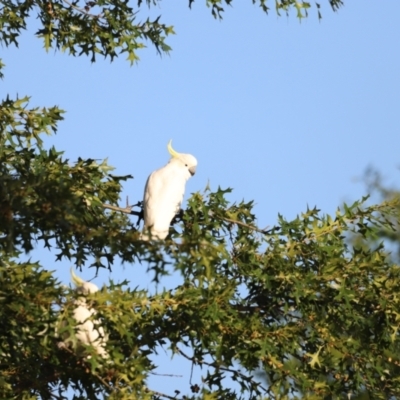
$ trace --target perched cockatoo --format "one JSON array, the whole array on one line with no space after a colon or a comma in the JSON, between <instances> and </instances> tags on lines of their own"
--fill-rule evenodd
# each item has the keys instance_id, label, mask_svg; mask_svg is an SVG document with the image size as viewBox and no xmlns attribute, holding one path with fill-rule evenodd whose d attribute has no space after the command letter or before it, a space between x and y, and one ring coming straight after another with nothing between
<instances>
[{"instance_id":1,"label":"perched cockatoo","mask_svg":"<svg viewBox=\"0 0 400 400\"><path fill-rule=\"evenodd\" d=\"M77 292L83 295L75 301L76 308L73 311L73 316L77 324L76 338L83 344L93 346L98 354L105 358L109 357L104 347L108 338L105 335L103 327L100 326L100 320L92 320L91 317L96 314L96 310L89 306L85 296L97 292L99 289L95 284L85 281L76 275L71 268L71 277L72 281L76 287Z\"/></svg>"},{"instance_id":2,"label":"perched cockatoo","mask_svg":"<svg viewBox=\"0 0 400 400\"><path fill-rule=\"evenodd\" d=\"M144 216L144 225L143 232L141 236L141 240L158 239L163 239L168 235L170 224L175 215L179 212L184 195L186 182L196 171L197 161L195 157L189 154L182 154L175 151L172 147L172 140L169 141L167 148L172 157L165 166L151 173L147 180L144 192L143 204Z\"/></svg>"}]
</instances>

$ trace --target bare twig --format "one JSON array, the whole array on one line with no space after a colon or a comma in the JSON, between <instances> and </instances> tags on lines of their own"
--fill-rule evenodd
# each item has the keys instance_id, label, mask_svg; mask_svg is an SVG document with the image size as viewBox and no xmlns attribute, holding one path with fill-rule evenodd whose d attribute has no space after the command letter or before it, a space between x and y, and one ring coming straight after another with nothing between
<instances>
[{"instance_id":1,"label":"bare twig","mask_svg":"<svg viewBox=\"0 0 400 400\"><path fill-rule=\"evenodd\" d=\"M110 210L122 212L127 214L131 214L139 216L140 215L140 211L133 211L132 208L134 206L130 206L122 208L120 207L108 204L102 204L103 208L110 209Z\"/></svg>"},{"instance_id":2,"label":"bare twig","mask_svg":"<svg viewBox=\"0 0 400 400\"><path fill-rule=\"evenodd\" d=\"M176 377L182 378L183 377L182 375L168 374L154 373L156 372L149 372L150 374L158 376Z\"/></svg>"},{"instance_id":3,"label":"bare twig","mask_svg":"<svg viewBox=\"0 0 400 400\"><path fill-rule=\"evenodd\" d=\"M87 10L79 8L79 7L73 4L67 0L62 0L71 7L78 11L79 12L87 16L98 19L103 17L102 13L98 15L95 15L88 12Z\"/></svg>"},{"instance_id":4,"label":"bare twig","mask_svg":"<svg viewBox=\"0 0 400 400\"><path fill-rule=\"evenodd\" d=\"M194 366L194 362L192 361L191 366L191 370L190 379L189 381L190 385L192 385L192 381Z\"/></svg>"},{"instance_id":5,"label":"bare twig","mask_svg":"<svg viewBox=\"0 0 400 400\"><path fill-rule=\"evenodd\" d=\"M166 394L152 390L148 388L146 388L146 390L147 392L157 396L163 397L172 400L178 400L176 396L170 396Z\"/></svg>"},{"instance_id":6,"label":"bare twig","mask_svg":"<svg viewBox=\"0 0 400 400\"><path fill-rule=\"evenodd\" d=\"M227 222L242 226L260 233L265 234L266 232L265 228L264 230L263 230L255 226L244 223L240 221L224 217L218 217Z\"/></svg>"},{"instance_id":7,"label":"bare twig","mask_svg":"<svg viewBox=\"0 0 400 400\"><path fill-rule=\"evenodd\" d=\"M205 365L218 369L229 372L233 374L241 376L243 379L248 380L248 377L242 373L236 370L235 370L225 367L219 365L215 365L215 363L210 363L206 361L197 359L198 358L192 357L191 357L182 351L181 349L177 348L178 352L184 357L190 361L203 365ZM267 391L269 390L260 384L258 384L259 387L266 392L269 392Z\"/></svg>"},{"instance_id":8,"label":"bare twig","mask_svg":"<svg viewBox=\"0 0 400 400\"><path fill-rule=\"evenodd\" d=\"M141 218L143 217L143 213L141 209L141 211L133 211L132 208L135 207L140 207L142 206L142 202L140 201L133 205L129 205L129 200L127 195L126 202L126 206L124 207L120 207L108 204L102 204L103 208L110 209L114 211L117 211L122 212L128 214L135 215Z\"/></svg>"},{"instance_id":9,"label":"bare twig","mask_svg":"<svg viewBox=\"0 0 400 400\"><path fill-rule=\"evenodd\" d=\"M101 376L95 373L93 375L105 386L111 391L119 391L119 388L114 386L110 386Z\"/></svg>"}]
</instances>

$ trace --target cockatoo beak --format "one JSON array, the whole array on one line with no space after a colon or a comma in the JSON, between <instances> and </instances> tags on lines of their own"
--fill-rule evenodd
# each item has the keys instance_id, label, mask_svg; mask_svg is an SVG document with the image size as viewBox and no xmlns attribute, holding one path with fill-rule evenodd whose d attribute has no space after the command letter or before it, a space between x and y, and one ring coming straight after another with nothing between
<instances>
[{"instance_id":1,"label":"cockatoo beak","mask_svg":"<svg viewBox=\"0 0 400 400\"><path fill-rule=\"evenodd\" d=\"M195 175L196 171L196 167L191 167L190 169L189 167L189 171L191 175L191 176Z\"/></svg>"}]
</instances>

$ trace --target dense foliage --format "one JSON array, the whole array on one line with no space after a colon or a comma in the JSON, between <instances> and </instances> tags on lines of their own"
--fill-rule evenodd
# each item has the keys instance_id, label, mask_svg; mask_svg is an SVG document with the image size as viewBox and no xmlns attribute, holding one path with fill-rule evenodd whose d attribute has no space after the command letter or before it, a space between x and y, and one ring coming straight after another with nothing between
<instances>
[{"instance_id":1,"label":"dense foliage","mask_svg":"<svg viewBox=\"0 0 400 400\"><path fill-rule=\"evenodd\" d=\"M229 203L226 196L230 189L192 194L182 218L171 230L170 237L161 242L140 242L135 219L126 212L113 211L103 205L117 207L123 184L130 176L114 176L109 165L89 159L67 160L61 151L43 147L43 135L55 133L64 113L58 108L29 109L28 98L12 99L8 97L0 105L0 399L67 399L67 388L73 389L76 399L228 399L361 398L387 399L400 397L400 350L399 346L400 306L398 287L400 268L389 256L379 237L387 237L392 231L398 238L399 196L389 196L379 205L367 206L363 200L338 210L335 216L321 215L317 209L306 210L291 222L280 216L274 227L259 229L252 202ZM163 51L164 26L147 21L147 25L134 25L133 12L127 2L112 1L81 4L74 2L1 2L2 44L15 43L29 13L37 8L44 27L39 33L52 45L74 53L99 53L113 58L121 49L135 55L135 40L149 39ZM168 269L182 276L182 284L171 290L152 295L140 288L130 289L126 282L119 285L112 284L89 297L108 336L107 347L108 359L100 358L90 345L83 352L75 337L75 324L72 314L77 293L62 286L41 262L21 262L20 253L28 253L36 242L53 250L57 260L66 259L79 268L118 268L121 259L124 263L143 262L160 282ZM158 393L148 386L148 375L156 370L155 359L160 346L175 357L183 357L202 372L202 381L190 381L191 393ZM301 3L281 0L276 7L286 11ZM207 1L213 10L231 1ZM70 346L60 346L60 337L70 337ZM100 7L101 18L94 18L91 9ZM331 1L333 8L342 3Z\"/></svg>"},{"instance_id":2,"label":"dense foliage","mask_svg":"<svg viewBox=\"0 0 400 400\"><path fill-rule=\"evenodd\" d=\"M397 292L400 269L388 260L383 245L353 247L346 238L355 233L368 240L380 229L391 230L398 214L396 199L370 208L356 202L333 217L321 216L317 210L308 210L293 221L282 218L268 232L257 229L251 203L228 204L224 191L197 193L190 198L179 231L172 230L171 239L151 245L140 242L134 224L125 213L105 212L102 203L116 204L124 177L113 176L107 163L96 164L93 160L79 160L71 166L56 149L43 150L39 134L53 132L62 115L59 109L28 110L24 100L12 101L8 99L1 104L1 232L0 241L1 261L1 398L58 398L67 386L72 386L86 398L96 398L99 392L110 394L110 398L131 398L133 393L140 398L158 397L146 385L146 376L155 367L149 358L160 345L206 369L202 382L192 383L193 397L240 398L225 378L229 377L238 382L243 391L243 398L300 396L342 396L367 391L374 398L398 397L400 301ZM33 240L57 248L57 259L66 257L78 266L112 267L116 255L128 263L138 259L146 262L160 280L169 263L184 277L184 283L176 289L150 297L146 291L112 285L96 295L97 309L109 337L107 346L113 363L105 362L94 355L89 359L70 349L59 348L57 330L61 320L70 321L64 329L74 336L73 320L69 317L75 294L64 288L39 264L18 262L18 252L31 250ZM254 378L261 367L266 383Z\"/></svg>"},{"instance_id":3,"label":"dense foliage","mask_svg":"<svg viewBox=\"0 0 400 400\"><path fill-rule=\"evenodd\" d=\"M364 180L369 193L374 197L375 201L386 202L390 202L397 207L397 212L391 220L394 229L387 229L387 226L376 228L376 233L366 240L362 237L358 235L353 236L354 243L355 243L359 246L364 246L368 247L376 245L384 239L387 251L387 252L392 261L396 263L400 263L400 226L398 217L400 214L400 191L398 187L392 186L386 183L384 178L379 171L371 167L368 167L365 173Z\"/></svg>"}]
</instances>

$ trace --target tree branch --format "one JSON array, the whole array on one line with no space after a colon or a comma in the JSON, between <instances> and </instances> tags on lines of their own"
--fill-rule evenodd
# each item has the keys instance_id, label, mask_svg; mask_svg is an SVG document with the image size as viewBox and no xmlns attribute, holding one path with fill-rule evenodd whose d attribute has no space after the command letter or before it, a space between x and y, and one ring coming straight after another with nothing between
<instances>
[{"instance_id":1,"label":"tree branch","mask_svg":"<svg viewBox=\"0 0 400 400\"><path fill-rule=\"evenodd\" d=\"M138 201L137 203L133 205L129 205L129 200L127 195L126 202L126 207L124 207L124 208L108 204L102 203L103 208L109 209L114 211L118 211L124 213L132 215L135 215L139 217L139 221L138 222L142 219L143 219L143 210L137 211L133 211L132 208L135 207L141 207L142 209L142 201Z\"/></svg>"},{"instance_id":2,"label":"tree branch","mask_svg":"<svg viewBox=\"0 0 400 400\"><path fill-rule=\"evenodd\" d=\"M265 229L261 229L253 225L250 225L240 221L224 217L219 216L219 218L227 222L229 222L252 230L260 233L265 234L269 233L269 232L277 229L279 227L274 227L270 229L268 229L268 225Z\"/></svg>"},{"instance_id":3,"label":"tree branch","mask_svg":"<svg viewBox=\"0 0 400 400\"><path fill-rule=\"evenodd\" d=\"M213 364L215 363L210 363L203 360L200 360L194 357L191 357L185 353L180 349L177 347L178 352L184 357L193 363L197 363L203 365L205 365L231 373L237 375L241 376L244 380L248 381L249 377L238 371L225 367L218 365ZM258 386L268 394L269 390L263 386L261 384L257 383Z\"/></svg>"},{"instance_id":4,"label":"tree branch","mask_svg":"<svg viewBox=\"0 0 400 400\"><path fill-rule=\"evenodd\" d=\"M101 18L102 17L102 13L98 15L95 15L90 13L84 9L82 9L68 1L69 0L61 0L70 6L72 8L73 8L79 12L89 17L91 17L97 19Z\"/></svg>"},{"instance_id":5,"label":"tree branch","mask_svg":"<svg viewBox=\"0 0 400 400\"><path fill-rule=\"evenodd\" d=\"M166 394L152 390L148 388L146 388L146 390L147 392L152 394L156 396L163 397L172 400L180 400L175 396L170 396Z\"/></svg>"},{"instance_id":6,"label":"tree branch","mask_svg":"<svg viewBox=\"0 0 400 400\"><path fill-rule=\"evenodd\" d=\"M128 214L139 216L141 215L141 211L133 211L132 208L134 206L128 206L123 208L116 206L108 204L104 204L104 203L102 204L103 208L108 209L115 211L117 211Z\"/></svg>"}]
</instances>

